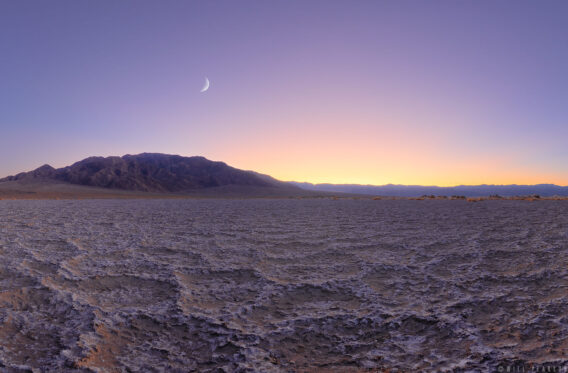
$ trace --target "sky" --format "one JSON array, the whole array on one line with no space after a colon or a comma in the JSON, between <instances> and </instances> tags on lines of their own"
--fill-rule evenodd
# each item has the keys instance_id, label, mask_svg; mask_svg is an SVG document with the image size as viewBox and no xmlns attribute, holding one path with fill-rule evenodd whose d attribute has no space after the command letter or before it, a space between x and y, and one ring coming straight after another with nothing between
<instances>
[{"instance_id":1,"label":"sky","mask_svg":"<svg viewBox=\"0 0 568 373\"><path fill-rule=\"evenodd\" d=\"M0 5L0 177L37 168L45 163L60 168L87 157L159 152L186 156L201 155L239 168L258 171L283 180L338 183L439 185L568 183L568 1L440 1L330 1L301 0L296 1L50 0L1 0ZM211 82L209 90L201 92L206 76Z\"/></svg>"}]
</instances>

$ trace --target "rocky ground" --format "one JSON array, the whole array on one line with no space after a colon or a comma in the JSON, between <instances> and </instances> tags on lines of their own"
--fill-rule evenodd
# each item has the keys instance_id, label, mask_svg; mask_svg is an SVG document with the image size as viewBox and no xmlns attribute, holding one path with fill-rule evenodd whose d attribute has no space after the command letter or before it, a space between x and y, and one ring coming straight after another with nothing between
<instances>
[{"instance_id":1,"label":"rocky ground","mask_svg":"<svg viewBox=\"0 0 568 373\"><path fill-rule=\"evenodd\" d=\"M440 371L505 371L510 367L567 369L568 357L568 203L563 201L488 201L472 204L464 201L282 200L97 200L75 201L0 201L0 367L2 371L134 372L243 371L259 372Z\"/></svg>"}]
</instances>

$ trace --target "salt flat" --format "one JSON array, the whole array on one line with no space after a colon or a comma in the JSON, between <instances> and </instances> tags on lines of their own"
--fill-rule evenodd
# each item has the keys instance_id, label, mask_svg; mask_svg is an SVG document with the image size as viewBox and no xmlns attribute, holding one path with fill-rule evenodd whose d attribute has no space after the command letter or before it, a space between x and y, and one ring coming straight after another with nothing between
<instances>
[{"instance_id":1,"label":"salt flat","mask_svg":"<svg viewBox=\"0 0 568 373\"><path fill-rule=\"evenodd\" d=\"M568 362L568 201L487 201L472 204L464 201L352 200L252 200L97 200L75 201L0 201L0 369L10 371L126 372L249 371L261 372L398 370L403 371L491 371L503 366L535 364L567 368Z\"/></svg>"}]
</instances>

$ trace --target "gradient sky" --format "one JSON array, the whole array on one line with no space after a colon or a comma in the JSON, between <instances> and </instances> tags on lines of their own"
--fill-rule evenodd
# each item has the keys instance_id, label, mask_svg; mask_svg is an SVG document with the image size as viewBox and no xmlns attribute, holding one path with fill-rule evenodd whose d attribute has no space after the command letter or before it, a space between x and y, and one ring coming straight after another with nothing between
<instances>
[{"instance_id":1,"label":"gradient sky","mask_svg":"<svg viewBox=\"0 0 568 373\"><path fill-rule=\"evenodd\" d=\"M0 177L48 164L58 168L92 155L116 155L157 152L204 156L239 168L257 170L283 180L342 183L455 185L459 184L554 183L568 186L568 1L229 1L1 0L0 5ZM205 75L212 81L210 90L200 94Z\"/></svg>"}]
</instances>

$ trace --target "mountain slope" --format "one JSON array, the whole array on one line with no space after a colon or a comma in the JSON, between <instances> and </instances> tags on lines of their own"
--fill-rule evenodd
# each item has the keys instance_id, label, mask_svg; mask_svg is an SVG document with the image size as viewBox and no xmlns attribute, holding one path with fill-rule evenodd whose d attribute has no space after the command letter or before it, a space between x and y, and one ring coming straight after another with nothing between
<instances>
[{"instance_id":1,"label":"mountain slope","mask_svg":"<svg viewBox=\"0 0 568 373\"><path fill-rule=\"evenodd\" d=\"M216 187L237 186L241 188L274 188L292 191L300 189L289 184L278 181L268 176L241 170L231 167L222 162L215 162L202 157L186 157L154 153L145 153L136 155L126 155L122 157L91 157L75 163L70 166L58 169L45 165L31 172L27 172L1 179L0 182L13 181L23 183L46 181L54 181L86 186L146 192L171 193L180 193Z\"/></svg>"}]
</instances>

